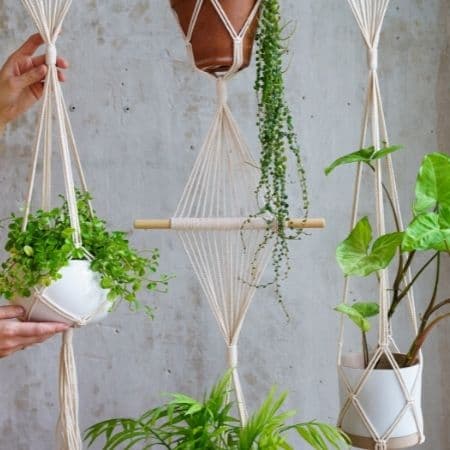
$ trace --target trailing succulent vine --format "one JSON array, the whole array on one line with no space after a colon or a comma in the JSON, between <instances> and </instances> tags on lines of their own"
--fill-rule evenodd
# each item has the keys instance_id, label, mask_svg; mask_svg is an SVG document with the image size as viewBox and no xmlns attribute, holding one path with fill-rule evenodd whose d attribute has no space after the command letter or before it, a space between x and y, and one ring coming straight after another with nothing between
<instances>
[{"instance_id":1,"label":"trailing succulent vine","mask_svg":"<svg viewBox=\"0 0 450 450\"><path fill-rule=\"evenodd\" d=\"M259 137L262 149L260 163L261 176L256 191L261 207L256 215L266 218L271 224L275 220L275 227L268 226L267 231L262 247L267 245L274 238L274 246L272 262L275 277L273 283L278 301L282 304L281 283L287 276L291 268L290 261L289 240L302 238L303 231L286 227L293 210L307 218L309 211L309 201L306 175L291 112L285 96L284 61L285 48L279 0L263 0L259 26L257 35L256 74L255 88L258 98L257 124L259 129ZM289 162L294 159L299 196L292 207L289 192Z\"/></svg>"},{"instance_id":2,"label":"trailing succulent vine","mask_svg":"<svg viewBox=\"0 0 450 450\"><path fill-rule=\"evenodd\" d=\"M48 211L39 210L29 216L26 230L22 231L23 218L13 214L10 219L8 238L5 249L9 254L8 259L2 263L0 271L0 294L9 300L19 297L29 297L34 287L47 286L61 277L59 270L67 265L71 259L86 259L86 251L92 256L91 269L100 275L102 288L109 290L108 298L111 302L111 307L119 299L125 300L133 310L144 309L149 316L153 310L148 306L143 307L136 296L143 287L151 291L167 289L169 277L163 275L157 279L152 278L158 269L159 253L157 249L151 251L149 257L140 254L130 246L124 232L107 230L105 221L92 214L89 206L90 194L77 192L77 201L83 248L75 248L72 236L74 231L71 227L67 203L63 197L61 206Z\"/></svg>"}]
</instances>

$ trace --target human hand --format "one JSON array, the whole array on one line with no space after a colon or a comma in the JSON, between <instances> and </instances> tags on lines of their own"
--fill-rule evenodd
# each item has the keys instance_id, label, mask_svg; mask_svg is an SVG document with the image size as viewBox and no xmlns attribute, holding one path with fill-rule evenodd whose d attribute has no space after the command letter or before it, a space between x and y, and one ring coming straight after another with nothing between
<instances>
[{"instance_id":1,"label":"human hand","mask_svg":"<svg viewBox=\"0 0 450 450\"><path fill-rule=\"evenodd\" d=\"M45 63L45 55L33 56L39 47L44 43L42 38L38 33L30 37L20 48L9 57L5 64L0 70L0 136L8 123L15 119L32 106L37 101L42 97L44 87L43 82L47 73L48 69ZM59 69L68 69L68 62L63 58L58 57L56 65ZM65 80L65 74L60 70L58 72L60 82Z\"/></svg>"},{"instance_id":2,"label":"human hand","mask_svg":"<svg viewBox=\"0 0 450 450\"><path fill-rule=\"evenodd\" d=\"M23 318L25 312L23 308L18 306L0 306L0 358L8 356L19 350L22 350L30 346L41 343L53 336L66 330L70 327L66 324L56 323L41 323L21 322L17 320Z\"/></svg>"}]
</instances>

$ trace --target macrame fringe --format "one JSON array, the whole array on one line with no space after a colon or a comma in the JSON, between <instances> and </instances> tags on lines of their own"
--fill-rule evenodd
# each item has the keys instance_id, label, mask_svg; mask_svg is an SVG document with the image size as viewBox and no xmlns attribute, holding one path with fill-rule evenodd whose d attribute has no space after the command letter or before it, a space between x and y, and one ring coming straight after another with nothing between
<instances>
[{"instance_id":1,"label":"macrame fringe","mask_svg":"<svg viewBox=\"0 0 450 450\"><path fill-rule=\"evenodd\" d=\"M57 434L58 450L83 450L82 439L78 419L79 400L77 376L73 346L73 329L70 329L63 333L60 357L60 365L59 374L60 380L59 391L60 413L57 428Z\"/></svg>"}]
</instances>

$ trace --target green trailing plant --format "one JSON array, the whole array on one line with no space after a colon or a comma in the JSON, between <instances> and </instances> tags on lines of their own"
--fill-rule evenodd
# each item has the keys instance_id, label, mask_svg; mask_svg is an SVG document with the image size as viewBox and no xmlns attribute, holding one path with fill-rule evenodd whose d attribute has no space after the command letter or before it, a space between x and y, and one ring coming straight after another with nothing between
<instances>
[{"instance_id":1,"label":"green trailing plant","mask_svg":"<svg viewBox=\"0 0 450 450\"><path fill-rule=\"evenodd\" d=\"M279 0L263 0L259 26L257 35L256 74L255 88L258 99L258 107L257 122L261 147L260 169L261 173L259 184L256 191L257 196L261 201L261 208L256 215L266 218L269 224L262 248L274 239L274 248L272 261L275 277L273 282L278 300L282 303L281 283L290 271L289 240L298 239L304 234L301 230L294 230L286 226L292 213L301 214L306 218L309 212L309 201L306 175L290 108L286 99L284 75L284 57L286 40L282 23ZM289 195L289 169L291 160L294 160L298 191L298 195L291 203Z\"/></svg>"},{"instance_id":2,"label":"green trailing plant","mask_svg":"<svg viewBox=\"0 0 450 450\"><path fill-rule=\"evenodd\" d=\"M176 450L287 450L295 448L288 441L290 433L295 433L314 449L320 450L348 448L348 439L342 432L330 425L314 421L289 425L287 421L294 415L294 411L280 412L287 394L278 395L272 390L258 411L251 417L245 426L241 426L238 420L230 414L234 406L230 401L230 373L223 377L203 400L199 401L183 394L172 394L168 403L150 410L137 419L111 419L91 426L84 435L89 447L100 439L104 441L103 450L115 450L119 448L142 450L161 448Z\"/></svg>"},{"instance_id":3,"label":"green trailing plant","mask_svg":"<svg viewBox=\"0 0 450 450\"><path fill-rule=\"evenodd\" d=\"M403 366L407 367L416 363L419 352L430 333L439 323L450 316L450 299L437 301L442 269L441 264L442 258L450 255L450 156L442 153L432 153L425 156L420 167L415 188L415 199L413 207L413 217L405 231L401 231L398 225L400 221L393 203L390 198L391 209L397 230L380 236L373 243L372 228L367 217L361 218L347 238L338 246L336 254L339 265L346 276L359 276L366 277L393 266L396 275L389 290L390 302L388 317L391 320L402 302L427 269L434 263L435 269L434 282L420 318L419 329L406 355ZM392 147L375 152L371 149L364 149L336 160L325 172L329 173L340 165L357 162L368 164L372 168L372 161L399 149L401 147ZM425 263L419 262L418 268L409 281L405 275L414 268L414 263L420 254L425 254Z\"/></svg>"},{"instance_id":4,"label":"green trailing plant","mask_svg":"<svg viewBox=\"0 0 450 450\"><path fill-rule=\"evenodd\" d=\"M107 230L106 222L90 212L89 203L91 199L90 194L77 192L77 200L83 245L82 249L75 247L72 236L74 231L71 227L67 203L62 196L62 205L49 211L39 210L29 216L26 230L22 232L23 218L14 214L11 215L7 242L5 248L9 255L8 259L2 263L0 273L0 294L9 300L19 297L29 297L34 287L47 286L61 277L59 271L73 259L86 259L86 251L92 256L91 269L100 274L102 287L109 290L108 297L112 306L119 299L125 300L134 311L144 308L148 315L152 315L152 308L141 305L136 294L144 287L151 291L167 289L169 277L164 275L159 278L154 278L159 265L159 253L157 249L151 251L149 257L141 255L131 247L124 232Z\"/></svg>"}]
</instances>

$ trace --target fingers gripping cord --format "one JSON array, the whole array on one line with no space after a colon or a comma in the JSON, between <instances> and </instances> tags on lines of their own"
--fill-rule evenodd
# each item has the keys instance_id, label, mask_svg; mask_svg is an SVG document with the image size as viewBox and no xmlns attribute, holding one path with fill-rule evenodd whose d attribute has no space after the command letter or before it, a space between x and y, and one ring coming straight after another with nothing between
<instances>
[{"instance_id":1,"label":"fingers gripping cord","mask_svg":"<svg viewBox=\"0 0 450 450\"><path fill-rule=\"evenodd\" d=\"M57 52L56 45L53 43L48 43L46 47L46 57L45 61L47 66L55 66L57 61Z\"/></svg>"},{"instance_id":2,"label":"fingers gripping cord","mask_svg":"<svg viewBox=\"0 0 450 450\"><path fill-rule=\"evenodd\" d=\"M338 374L348 391L347 400L343 406L339 418L340 426L351 408L357 412L374 442L376 450L387 450L390 438L403 418L407 411L411 411L417 428L417 433L423 442L423 424L419 416L419 410L413 399L413 394L417 388L418 377L409 389L390 347L397 348L393 338L388 316L388 300L387 289L389 285L389 275L386 270L379 272L379 301L380 305L378 350L374 353L368 366L361 376L360 380L354 386L347 378L342 359L343 355L345 320L341 318L338 349ZM389 143L378 75L378 46L383 23L390 0L347 0L357 22L366 45L369 73L369 86L366 99L363 126L361 135L360 148L365 148L370 130L372 139L372 145L378 150ZM381 356L387 357L398 381L399 388L405 398L405 407L400 410L387 430L377 430L360 401L360 396L370 379ZM385 234L385 224L383 182L383 166L381 160L376 163L375 172L375 201L377 217L377 230L379 235ZM400 218L400 226L404 227L401 218L400 205L391 154L386 159L388 181L396 213ZM361 164L357 168L351 218L351 229L355 226L359 216L359 205L363 168ZM412 291L408 298L412 330L417 330L417 319ZM347 277L344 282L343 302L347 303L350 290L350 283ZM407 284L411 277L409 272L404 279Z\"/></svg>"}]
</instances>

